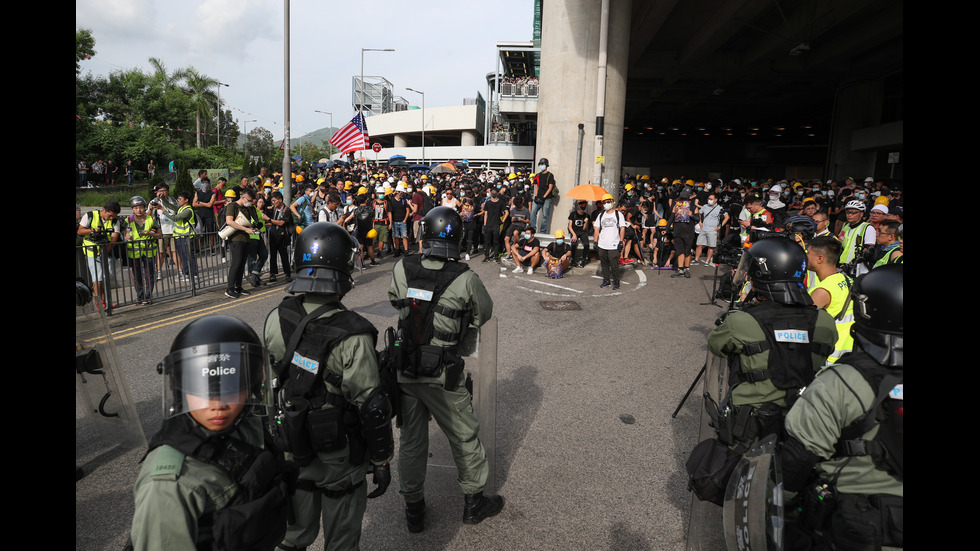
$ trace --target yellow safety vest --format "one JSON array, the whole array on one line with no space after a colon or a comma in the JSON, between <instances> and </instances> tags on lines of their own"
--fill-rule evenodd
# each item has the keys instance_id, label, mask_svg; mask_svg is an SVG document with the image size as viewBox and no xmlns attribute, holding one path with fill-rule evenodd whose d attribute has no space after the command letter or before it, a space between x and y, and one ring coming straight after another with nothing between
<instances>
[{"instance_id":1,"label":"yellow safety vest","mask_svg":"<svg viewBox=\"0 0 980 551\"><path fill-rule=\"evenodd\" d=\"M127 257L131 258L152 257L156 256L157 250L157 239L149 235L143 236L139 235L138 230L139 229L135 220L135 216L128 218L131 234L129 243L127 243ZM143 231L148 232L153 229L154 221L152 216L146 214Z\"/></svg>"},{"instance_id":2,"label":"yellow safety vest","mask_svg":"<svg viewBox=\"0 0 980 551\"><path fill-rule=\"evenodd\" d=\"M175 218L174 237L179 238L187 238L195 235L196 216L192 208L188 205L184 205L177 210L178 214L186 209L191 211L191 216L189 219L182 221Z\"/></svg>"},{"instance_id":3,"label":"yellow safety vest","mask_svg":"<svg viewBox=\"0 0 980 551\"><path fill-rule=\"evenodd\" d=\"M865 248L864 237L869 223L863 222L852 229L849 224L845 224L843 231L842 248L842 256L840 260L841 265L852 261L855 257L857 253Z\"/></svg>"},{"instance_id":4,"label":"yellow safety vest","mask_svg":"<svg viewBox=\"0 0 980 551\"><path fill-rule=\"evenodd\" d=\"M92 233L83 237L83 246L86 256L93 257L100 256L103 248L106 244L100 244L91 239ZM101 217L101 211L93 211L89 213L90 227L94 232L106 227L106 223ZM111 228L111 222L109 227Z\"/></svg>"}]
</instances>

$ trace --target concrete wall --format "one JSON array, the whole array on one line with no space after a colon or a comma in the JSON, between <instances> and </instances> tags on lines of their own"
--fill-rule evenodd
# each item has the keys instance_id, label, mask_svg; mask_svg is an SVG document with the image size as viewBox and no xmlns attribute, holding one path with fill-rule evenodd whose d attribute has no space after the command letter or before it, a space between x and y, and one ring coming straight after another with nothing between
<instances>
[{"instance_id":1,"label":"concrete wall","mask_svg":"<svg viewBox=\"0 0 980 551\"><path fill-rule=\"evenodd\" d=\"M599 0L543 0L540 89L538 104L537 157L547 157L562 193L578 184L597 183L615 194L621 166L630 25L631 0L610 0L607 52L607 67L603 155L606 161L600 182L595 182L595 133L601 5ZM574 181L577 152L578 127L580 123L585 124L579 182ZM568 205L556 205L556 212L563 212Z\"/></svg>"},{"instance_id":2,"label":"concrete wall","mask_svg":"<svg viewBox=\"0 0 980 551\"><path fill-rule=\"evenodd\" d=\"M428 107L424 110L425 114L425 132L475 131L482 135L484 126L483 118L478 118L477 105L463 105L444 107ZM412 109L410 110L377 115L366 118L369 133L372 137L400 134L421 134L422 128L422 109Z\"/></svg>"}]
</instances>

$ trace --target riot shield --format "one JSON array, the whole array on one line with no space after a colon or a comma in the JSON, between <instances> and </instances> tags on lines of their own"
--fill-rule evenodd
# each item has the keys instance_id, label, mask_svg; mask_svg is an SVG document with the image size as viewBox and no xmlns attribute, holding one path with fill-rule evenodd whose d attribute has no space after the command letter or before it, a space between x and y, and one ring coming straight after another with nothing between
<instances>
[{"instance_id":1,"label":"riot shield","mask_svg":"<svg viewBox=\"0 0 980 551\"><path fill-rule=\"evenodd\" d=\"M715 551L724 547L724 537L722 531L722 509L713 503L699 500L692 491L691 496L691 510L687 536L688 540L686 550L691 551ZM712 407L709 400L717 406L728 392L728 376L727 359L713 354L708 350L705 362L705 374L703 378L703 396L698 442L715 437L715 429L710 424L710 416L706 411L706 407Z\"/></svg>"},{"instance_id":2,"label":"riot shield","mask_svg":"<svg viewBox=\"0 0 980 551\"><path fill-rule=\"evenodd\" d=\"M479 438L487 454L489 473L484 491L487 496L496 494L495 479L495 424L497 356L497 318L491 318L480 328L469 327L460 341L458 352L465 360L466 384L473 396L473 406L480 424ZM426 495L457 495L459 491L457 469L447 439L440 434L436 436L430 435L429 446L428 473L426 481ZM428 430L433 431L441 430L433 422Z\"/></svg>"},{"instance_id":3,"label":"riot shield","mask_svg":"<svg viewBox=\"0 0 980 551\"><path fill-rule=\"evenodd\" d=\"M147 444L131 393L114 344L105 313L101 310L76 318L76 434L87 441L98 439L98 444L104 446L145 447Z\"/></svg>"},{"instance_id":4,"label":"riot shield","mask_svg":"<svg viewBox=\"0 0 980 551\"><path fill-rule=\"evenodd\" d=\"M497 318L491 318L478 331L471 328L464 337L464 342L460 349L467 354L467 365L471 366L476 364L477 371L474 376L473 393L474 405L480 424L479 438L484 447L488 459L489 473L486 486L484 491L486 495L496 495L495 482L496 410L497 358ZM471 347L471 343L466 341L475 341L476 346Z\"/></svg>"},{"instance_id":5,"label":"riot shield","mask_svg":"<svg viewBox=\"0 0 980 551\"><path fill-rule=\"evenodd\" d=\"M774 453L776 440L775 435L769 435L746 453L731 476L727 490L723 511L723 523L727 550L732 551L783 551L783 502L781 474L777 458Z\"/></svg>"}]
</instances>

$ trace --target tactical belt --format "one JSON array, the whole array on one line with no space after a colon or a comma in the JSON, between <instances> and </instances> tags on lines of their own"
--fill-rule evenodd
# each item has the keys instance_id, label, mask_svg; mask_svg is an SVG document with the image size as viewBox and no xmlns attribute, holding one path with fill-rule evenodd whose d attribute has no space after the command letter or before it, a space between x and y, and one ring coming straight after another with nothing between
<instances>
[{"instance_id":1,"label":"tactical belt","mask_svg":"<svg viewBox=\"0 0 980 551\"><path fill-rule=\"evenodd\" d=\"M332 490L325 488L318 487L313 481L307 480L299 480L296 485L296 489L311 492L318 492L330 499L340 499L352 494L358 489L365 484L364 480L359 481L358 483L346 489L338 490Z\"/></svg>"}]
</instances>

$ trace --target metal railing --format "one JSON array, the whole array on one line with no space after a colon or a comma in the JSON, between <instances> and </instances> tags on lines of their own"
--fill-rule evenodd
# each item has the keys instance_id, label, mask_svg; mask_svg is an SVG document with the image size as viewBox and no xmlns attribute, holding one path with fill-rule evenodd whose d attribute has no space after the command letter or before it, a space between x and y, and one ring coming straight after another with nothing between
<instances>
[{"instance_id":1,"label":"metal railing","mask_svg":"<svg viewBox=\"0 0 980 551\"><path fill-rule=\"evenodd\" d=\"M532 97L536 98L539 94L539 84L523 83L502 83L500 86L500 95L508 97Z\"/></svg>"},{"instance_id":2,"label":"metal railing","mask_svg":"<svg viewBox=\"0 0 980 551\"><path fill-rule=\"evenodd\" d=\"M198 295L201 291L227 285L228 271L227 263L231 256L225 246L225 242L215 233L203 233L189 238L168 237L160 240L139 240L75 247L76 275L93 289L93 302L83 308L76 309L77 315L92 312L98 305L100 294L107 298L105 309L110 316L114 309L164 300ZM102 280L102 292L98 290L92 279ZM267 257L260 273L268 272L269 260ZM268 235L263 233L262 238L268 251ZM290 244L288 258L292 259L292 245Z\"/></svg>"}]
</instances>

